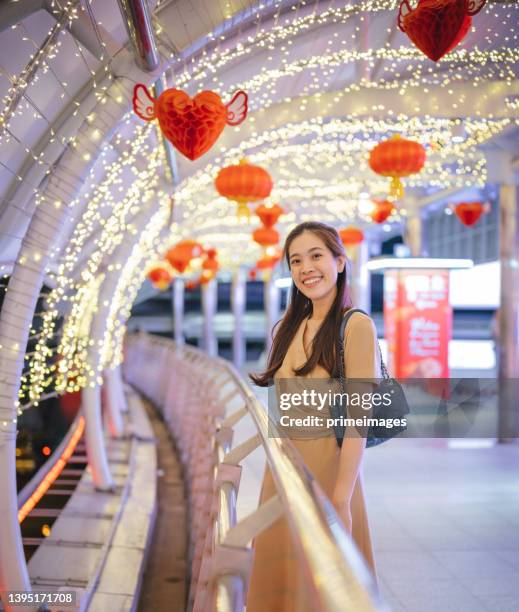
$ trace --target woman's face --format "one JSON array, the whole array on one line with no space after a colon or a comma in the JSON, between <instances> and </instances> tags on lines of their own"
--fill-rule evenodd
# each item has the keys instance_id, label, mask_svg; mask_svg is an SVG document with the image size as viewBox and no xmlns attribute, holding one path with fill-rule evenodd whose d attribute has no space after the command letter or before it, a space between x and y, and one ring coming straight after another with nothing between
<instances>
[{"instance_id":1,"label":"woman's face","mask_svg":"<svg viewBox=\"0 0 519 612\"><path fill-rule=\"evenodd\" d=\"M320 300L324 298L335 297L337 278L338 274L344 270L345 259L342 255L336 258L319 236L309 231L304 231L301 235L294 239L289 248L289 256L290 268L293 281L299 291L312 301Z\"/></svg>"}]
</instances>

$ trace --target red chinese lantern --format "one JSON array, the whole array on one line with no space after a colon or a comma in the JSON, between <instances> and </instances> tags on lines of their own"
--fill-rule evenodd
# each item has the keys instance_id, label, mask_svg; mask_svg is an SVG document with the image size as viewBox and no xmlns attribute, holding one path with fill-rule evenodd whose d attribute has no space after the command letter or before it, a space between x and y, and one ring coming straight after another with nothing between
<instances>
[{"instance_id":1,"label":"red chinese lantern","mask_svg":"<svg viewBox=\"0 0 519 612\"><path fill-rule=\"evenodd\" d=\"M465 36L471 27L472 21L471 17L479 12L487 0L419 0L417 6L412 10L408 0L403 0L400 5L398 17L398 26L424 54L432 60L437 61L457 46Z\"/></svg>"},{"instance_id":2,"label":"red chinese lantern","mask_svg":"<svg viewBox=\"0 0 519 612\"><path fill-rule=\"evenodd\" d=\"M262 223L265 227L272 227L278 220L281 215L285 212L283 208L277 204L266 204L268 205L262 204L256 208L255 213L260 219Z\"/></svg>"},{"instance_id":3,"label":"red chinese lantern","mask_svg":"<svg viewBox=\"0 0 519 612\"><path fill-rule=\"evenodd\" d=\"M166 289L169 285L172 279L171 275L166 268L160 267L155 267L148 272L148 278L154 287L162 291Z\"/></svg>"},{"instance_id":4,"label":"red chinese lantern","mask_svg":"<svg viewBox=\"0 0 519 612\"><path fill-rule=\"evenodd\" d=\"M347 226L349 227L339 230L339 235L342 241L345 246L351 246L356 245L360 243L364 240L364 236L363 232L359 229L352 226Z\"/></svg>"},{"instance_id":5,"label":"red chinese lantern","mask_svg":"<svg viewBox=\"0 0 519 612\"><path fill-rule=\"evenodd\" d=\"M144 84L138 84L134 87L133 104L134 110L139 117L147 122L157 118L164 136L185 156L191 160L195 160L209 150L217 140L226 125L238 125L244 120L247 114L248 95L242 91L236 92L228 104L224 105L219 95L211 91L203 91L192 98L187 93L173 88L163 91L157 99L153 98Z\"/></svg>"},{"instance_id":6,"label":"red chinese lantern","mask_svg":"<svg viewBox=\"0 0 519 612\"><path fill-rule=\"evenodd\" d=\"M272 270L277 264L280 260L280 256L276 255L272 256L266 256L259 259L256 263L256 268L259 270L265 270L269 269Z\"/></svg>"},{"instance_id":7,"label":"red chinese lantern","mask_svg":"<svg viewBox=\"0 0 519 612\"><path fill-rule=\"evenodd\" d=\"M272 246L278 244L280 237L278 231L271 227L261 227L252 232L253 240L259 244L264 247Z\"/></svg>"},{"instance_id":8,"label":"red chinese lantern","mask_svg":"<svg viewBox=\"0 0 519 612\"><path fill-rule=\"evenodd\" d=\"M478 221L485 210L485 204L481 202L462 202L455 206L454 210L457 216L464 225L468 226L472 226Z\"/></svg>"},{"instance_id":9,"label":"red chinese lantern","mask_svg":"<svg viewBox=\"0 0 519 612\"><path fill-rule=\"evenodd\" d=\"M180 273L184 272L193 258L199 257L202 253L202 248L200 244L193 240L182 240L166 253L166 258L172 267Z\"/></svg>"},{"instance_id":10,"label":"red chinese lantern","mask_svg":"<svg viewBox=\"0 0 519 612\"><path fill-rule=\"evenodd\" d=\"M384 222L391 214L395 210L395 206L390 201L386 200L373 200L375 206L373 210L369 214L369 215L373 221L379 224Z\"/></svg>"},{"instance_id":11,"label":"red chinese lantern","mask_svg":"<svg viewBox=\"0 0 519 612\"><path fill-rule=\"evenodd\" d=\"M422 168L425 162L426 156L426 152L423 146L417 142L405 139L398 135L395 135L389 139L380 143L371 151L369 159L369 164L372 170L383 176L392 177L390 189L390 195L397 199L403 198L404 190L400 178L419 172Z\"/></svg>"},{"instance_id":12,"label":"red chinese lantern","mask_svg":"<svg viewBox=\"0 0 519 612\"><path fill-rule=\"evenodd\" d=\"M238 203L238 217L242 216L249 219L250 213L246 203L262 200L270 195L273 185L272 179L267 171L260 167L248 163L244 158L239 164L226 167L220 170L215 180L215 185L217 190L220 195Z\"/></svg>"}]
</instances>

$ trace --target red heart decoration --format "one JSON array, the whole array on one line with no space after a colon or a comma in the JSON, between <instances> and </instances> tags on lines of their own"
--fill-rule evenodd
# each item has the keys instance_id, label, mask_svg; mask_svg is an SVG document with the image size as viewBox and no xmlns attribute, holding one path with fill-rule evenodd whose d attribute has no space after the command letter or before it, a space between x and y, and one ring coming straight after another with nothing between
<instances>
[{"instance_id":1,"label":"red heart decoration","mask_svg":"<svg viewBox=\"0 0 519 612\"><path fill-rule=\"evenodd\" d=\"M449 53L451 51L464 39L468 32L472 24L472 19L470 15L466 15L463 22L458 35L451 45L447 50L445 54Z\"/></svg>"},{"instance_id":2,"label":"red heart decoration","mask_svg":"<svg viewBox=\"0 0 519 612\"><path fill-rule=\"evenodd\" d=\"M470 28L472 21L468 11L468 0L420 0L416 8L412 10L407 0L403 0L400 6L399 19L399 26L419 49L433 61L437 61L460 43Z\"/></svg>"},{"instance_id":3,"label":"red heart decoration","mask_svg":"<svg viewBox=\"0 0 519 612\"><path fill-rule=\"evenodd\" d=\"M455 208L455 212L458 217L463 224L467 226L471 226L475 224L479 219L485 210L484 204L480 202L465 202L458 204Z\"/></svg>"},{"instance_id":4,"label":"red heart decoration","mask_svg":"<svg viewBox=\"0 0 519 612\"><path fill-rule=\"evenodd\" d=\"M210 91L203 91L192 98L185 92L172 88L163 92L155 103L155 110L163 135L185 156L191 160L195 160L209 150L217 140L226 125L227 117L227 110L219 95Z\"/></svg>"}]
</instances>

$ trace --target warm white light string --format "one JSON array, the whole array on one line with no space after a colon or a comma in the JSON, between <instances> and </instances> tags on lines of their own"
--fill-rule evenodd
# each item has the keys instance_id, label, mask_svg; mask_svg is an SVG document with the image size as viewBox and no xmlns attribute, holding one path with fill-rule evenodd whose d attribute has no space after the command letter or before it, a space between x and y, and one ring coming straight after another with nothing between
<instances>
[{"instance_id":1,"label":"warm white light string","mask_svg":"<svg viewBox=\"0 0 519 612\"><path fill-rule=\"evenodd\" d=\"M234 240L239 236L250 245L250 232L245 232L234 223L234 209L228 202L215 198L212 183L217 169L249 152L251 159L268 167L272 163L279 171L273 196L290 210L283 224L290 224L298 214L301 219L311 213L311 206L318 204L324 218L337 221L338 203L345 202L339 216L349 215L355 207L355 190L328 190L323 182L298 188L296 166L308 168L308 176L318 174L308 161L314 159L322 167L334 168L333 162L342 162L344 169L353 167L352 158L356 160L387 131L405 127L407 136L414 135L425 144L435 143L430 169L423 174L406 180L407 187L421 187L428 181L438 187L466 184L470 179L476 185L485 179L485 163L475 148L510 125L511 121L482 118L480 123L466 120L467 140L456 148L444 140L452 122L426 116L387 121L381 120L377 125L362 117L349 119L360 122L356 132L348 131L347 123L316 122L311 144L294 142L296 136L305 133L307 121L294 124L292 133L281 130L266 131L248 138L239 146L227 151L223 150L204 169L185 180L175 198L182 225L174 227L172 236L195 234L213 246L216 239L227 236ZM108 183L93 195L93 204L76 230L64 257L57 284L63 288L48 303L62 307L65 301L73 304L67 321L68 329L76 330L81 310L73 308L82 295L92 295L101 262L110 259L101 242L95 245L82 270L76 269L81 251L99 225L107 227L107 233L131 231L117 213L107 218L98 215L103 203L115 207L124 197L119 181L124 163L124 153L116 164L122 166ZM289 62L292 44L302 33L326 24L346 23L354 14L359 17L359 11L385 11L396 6L397 2L367 2L304 16L294 21L302 26L293 28L282 18L271 38L259 28L250 44L226 49L220 45L218 51L227 69L252 52L241 53L245 47L256 51L277 45L283 40L286 45L282 55L288 61L275 79L275 67L268 81L253 73L248 83L255 94L253 103L258 108L267 108L273 103L277 80L325 66L317 56L311 56L306 66L296 58ZM405 80L397 87L425 84L448 90L451 83L456 81L456 72L475 75L475 90L491 76L509 84L511 78L509 66L518 59L509 51L475 50L468 54L461 50L443 63L443 69L450 62L455 69L438 77L428 70L414 49L406 49L401 53L420 66L414 79ZM397 74L403 59L387 47L381 50L362 52L331 49L327 55L330 63L373 61L382 58L393 63L385 77ZM202 53L190 72L173 84L178 86L193 73L195 88L201 87L205 80L217 88L224 83L217 78L224 65L208 61L211 57ZM344 97L344 91L383 86L381 80L375 83L360 82L337 94ZM231 262L227 241L222 240L221 262ZM308 96L317 89L318 80L312 79L302 93ZM381 194L385 181L374 175L370 182ZM331 74L324 74L319 86L325 88L334 81ZM198 66L212 67L213 75L203 75ZM453 169L447 168L457 157L464 160ZM112 149L131 145L120 140ZM124 121L128 125L136 121L130 114ZM427 127L421 129L412 122L424 122ZM80 283L68 276L79 273ZM360 190L366 183L360 180L356 186ZM250 249L243 255L250 262ZM157 175L162 174L158 165L154 170ZM505 9L496 9L502 18ZM236 229L235 233L226 232L226 228ZM398 86L388 82L387 88ZM60 274L68 278L65 283Z\"/></svg>"}]
</instances>

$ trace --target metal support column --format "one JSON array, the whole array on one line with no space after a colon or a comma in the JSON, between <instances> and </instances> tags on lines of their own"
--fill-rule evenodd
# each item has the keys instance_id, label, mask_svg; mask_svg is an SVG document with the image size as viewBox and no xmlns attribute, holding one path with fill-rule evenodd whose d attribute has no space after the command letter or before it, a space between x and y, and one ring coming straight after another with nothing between
<instances>
[{"instance_id":1,"label":"metal support column","mask_svg":"<svg viewBox=\"0 0 519 612\"><path fill-rule=\"evenodd\" d=\"M365 239L363 242L347 250L349 265L347 269L348 276L347 281L351 296L352 302L354 306L363 310L369 314L371 310L371 284L370 273L366 265L369 259L369 243Z\"/></svg>"},{"instance_id":2,"label":"metal support column","mask_svg":"<svg viewBox=\"0 0 519 612\"><path fill-rule=\"evenodd\" d=\"M269 279L264 282L264 299L266 319L266 334L265 351L267 356L269 354L272 342L272 330L275 324L280 319L280 290L271 276Z\"/></svg>"},{"instance_id":3,"label":"metal support column","mask_svg":"<svg viewBox=\"0 0 519 612\"><path fill-rule=\"evenodd\" d=\"M203 324L202 345L205 351L211 356L218 356L218 345L214 328L214 317L217 307L217 282L214 278L206 284L202 285L202 300Z\"/></svg>"},{"instance_id":4,"label":"metal support column","mask_svg":"<svg viewBox=\"0 0 519 612\"><path fill-rule=\"evenodd\" d=\"M244 335L244 316L246 308L246 275L243 269L238 268L233 275L231 286L231 307L234 319L233 340L233 362L237 369L243 368L246 358L246 343Z\"/></svg>"},{"instance_id":5,"label":"metal support column","mask_svg":"<svg viewBox=\"0 0 519 612\"><path fill-rule=\"evenodd\" d=\"M412 257L419 257L423 255L423 226L422 219L418 211L414 211L408 219L406 224L405 237L405 243L409 246Z\"/></svg>"},{"instance_id":6,"label":"metal support column","mask_svg":"<svg viewBox=\"0 0 519 612\"><path fill-rule=\"evenodd\" d=\"M172 284L172 299L173 321L174 339L178 347L185 344L185 341L183 332L184 310L185 284L184 280L180 278L175 278Z\"/></svg>"},{"instance_id":7,"label":"metal support column","mask_svg":"<svg viewBox=\"0 0 519 612\"><path fill-rule=\"evenodd\" d=\"M509 443L516 442L519 435L519 406L512 381L519 379L519 310L518 306L519 286L519 217L518 194L517 186L512 183L514 177L510 177L510 184L501 184L499 196L500 224L499 229L500 250L501 288L499 318L499 335L498 346L499 362L498 366L499 378L504 384L500 385L499 418L499 431L498 438L500 443ZM505 384L504 379L509 379Z\"/></svg>"}]
</instances>

